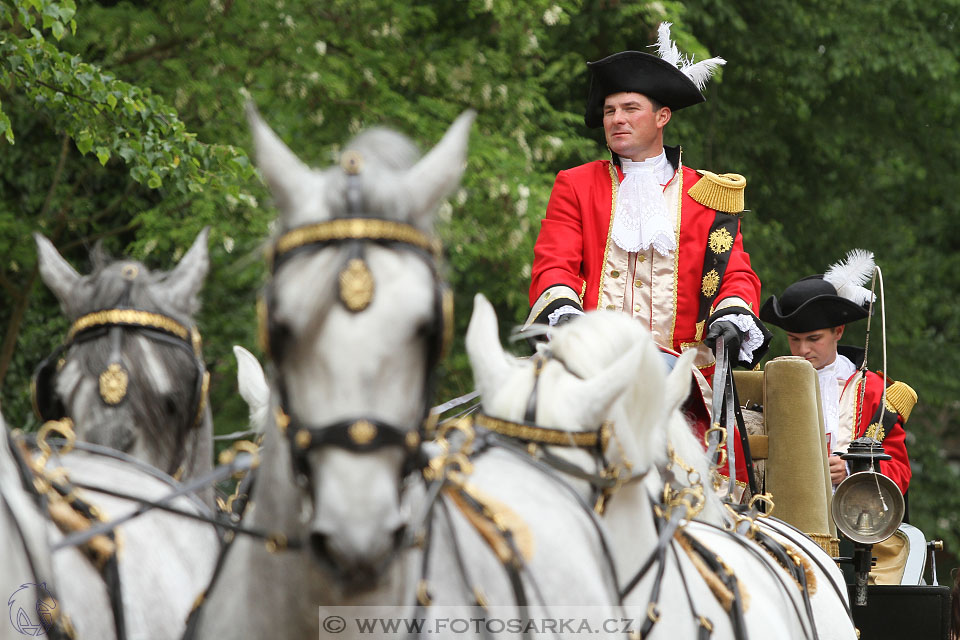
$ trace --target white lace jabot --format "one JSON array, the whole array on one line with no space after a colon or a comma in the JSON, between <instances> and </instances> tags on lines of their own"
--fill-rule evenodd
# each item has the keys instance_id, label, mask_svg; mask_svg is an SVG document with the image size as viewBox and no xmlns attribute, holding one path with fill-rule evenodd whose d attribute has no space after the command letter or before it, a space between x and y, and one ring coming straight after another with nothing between
<instances>
[{"instance_id":1,"label":"white lace jabot","mask_svg":"<svg viewBox=\"0 0 960 640\"><path fill-rule=\"evenodd\" d=\"M625 177L619 186L611 236L618 246L628 252L645 251L652 246L662 256L677 248L673 222L670 218L663 194L663 187L672 177L674 171L667 159L664 151L658 155L638 163L621 157L622 169Z\"/></svg>"},{"instance_id":2,"label":"white lace jabot","mask_svg":"<svg viewBox=\"0 0 960 640\"><path fill-rule=\"evenodd\" d=\"M856 371L856 366L845 356L839 353L833 363L826 365L817 371L821 393L821 398L824 420L825 433L830 434L833 447L837 446L839 435L839 408L840 390L842 386Z\"/></svg>"}]
</instances>

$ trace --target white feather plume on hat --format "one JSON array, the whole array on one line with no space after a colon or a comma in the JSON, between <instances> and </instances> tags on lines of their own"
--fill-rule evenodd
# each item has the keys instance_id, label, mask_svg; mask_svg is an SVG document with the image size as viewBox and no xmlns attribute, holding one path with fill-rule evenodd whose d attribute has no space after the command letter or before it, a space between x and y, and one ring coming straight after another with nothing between
<instances>
[{"instance_id":1,"label":"white feather plume on hat","mask_svg":"<svg viewBox=\"0 0 960 640\"><path fill-rule=\"evenodd\" d=\"M726 60L720 57L715 57L695 63L689 58L683 56L670 36L670 29L673 23L663 22L658 26L658 40L656 44L658 54L660 58L676 67L695 84L698 90L702 91L717 68L725 64Z\"/></svg>"},{"instance_id":2,"label":"white feather plume on hat","mask_svg":"<svg viewBox=\"0 0 960 640\"><path fill-rule=\"evenodd\" d=\"M874 255L871 251L860 249L853 249L847 253L846 258L831 265L823 275L823 279L835 287L838 295L862 306L874 300L874 294L863 286L873 275L875 268Z\"/></svg>"}]
</instances>

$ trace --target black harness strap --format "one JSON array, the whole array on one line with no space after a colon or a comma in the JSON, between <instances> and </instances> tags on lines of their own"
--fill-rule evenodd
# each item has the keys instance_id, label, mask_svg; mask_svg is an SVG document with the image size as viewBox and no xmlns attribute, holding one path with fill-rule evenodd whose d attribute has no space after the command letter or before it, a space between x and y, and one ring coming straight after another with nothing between
<instances>
[{"instance_id":1,"label":"black harness strap","mask_svg":"<svg viewBox=\"0 0 960 640\"><path fill-rule=\"evenodd\" d=\"M694 603L687 581L686 576L680 563L679 554L675 546L671 545L675 560L684 590L686 594L691 613L697 620L699 625L698 640L709 640L713 631L713 625L711 621L699 613Z\"/></svg>"},{"instance_id":2,"label":"black harness strap","mask_svg":"<svg viewBox=\"0 0 960 640\"><path fill-rule=\"evenodd\" d=\"M678 534L684 541L704 562L711 571L731 593L733 597L729 613L735 639L744 639L748 637L745 621L743 617L743 602L739 587L739 582L735 574L728 571L721 558L686 531L682 530ZM735 540L737 536L732 536Z\"/></svg>"},{"instance_id":3,"label":"black harness strap","mask_svg":"<svg viewBox=\"0 0 960 640\"><path fill-rule=\"evenodd\" d=\"M751 495L758 495L760 492L756 484L754 469L754 465L749 443L749 439L744 420L738 395L734 381L732 371L732 367L727 367L727 392L732 394L732 404L734 411L734 416L744 456L744 461L748 479L748 483Z\"/></svg>"}]
</instances>

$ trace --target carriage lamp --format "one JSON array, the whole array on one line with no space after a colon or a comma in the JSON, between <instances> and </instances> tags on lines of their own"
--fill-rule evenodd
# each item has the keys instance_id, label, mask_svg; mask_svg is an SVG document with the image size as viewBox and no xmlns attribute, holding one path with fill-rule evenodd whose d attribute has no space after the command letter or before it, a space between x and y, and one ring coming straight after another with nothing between
<instances>
[{"instance_id":1,"label":"carriage lamp","mask_svg":"<svg viewBox=\"0 0 960 640\"><path fill-rule=\"evenodd\" d=\"M867 544L879 543L893 535L901 523L905 508L902 495L894 482L887 477L870 469L872 460L887 460L891 457L883 452L882 445L871 438L859 438L851 443L848 452L840 456L851 464L851 475L842 481L838 487L832 501L832 514L837 527L852 541Z\"/></svg>"},{"instance_id":2,"label":"carriage lamp","mask_svg":"<svg viewBox=\"0 0 960 640\"><path fill-rule=\"evenodd\" d=\"M837 528L848 538L854 542L853 562L856 579L854 602L855 606L865 606L867 602L867 586L869 572L873 562L872 545L884 541L892 535L901 524L905 508L903 497L895 483L885 476L873 470L877 461L891 459L890 455L884 453L882 445L871 437L854 439L846 453L841 456L851 466L851 475L842 481L834 494L831 509Z\"/></svg>"}]
</instances>

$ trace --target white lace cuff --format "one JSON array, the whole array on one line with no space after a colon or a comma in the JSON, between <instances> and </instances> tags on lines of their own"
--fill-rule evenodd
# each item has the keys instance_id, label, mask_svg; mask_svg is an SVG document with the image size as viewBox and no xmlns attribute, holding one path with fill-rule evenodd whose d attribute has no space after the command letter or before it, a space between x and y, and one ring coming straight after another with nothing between
<instances>
[{"instance_id":1,"label":"white lace cuff","mask_svg":"<svg viewBox=\"0 0 960 640\"><path fill-rule=\"evenodd\" d=\"M570 305L565 305L555 310L548 315L548 322L549 326L555 326L561 317L571 314L580 315L584 315L584 312Z\"/></svg>"},{"instance_id":2,"label":"white lace cuff","mask_svg":"<svg viewBox=\"0 0 960 640\"><path fill-rule=\"evenodd\" d=\"M742 342L739 355L739 360L745 362L752 362L754 351L762 345L764 340L763 335L757 326L753 316L746 314L730 314L721 317L714 321L711 326L717 322L722 321L730 322L736 326L746 336Z\"/></svg>"}]
</instances>

